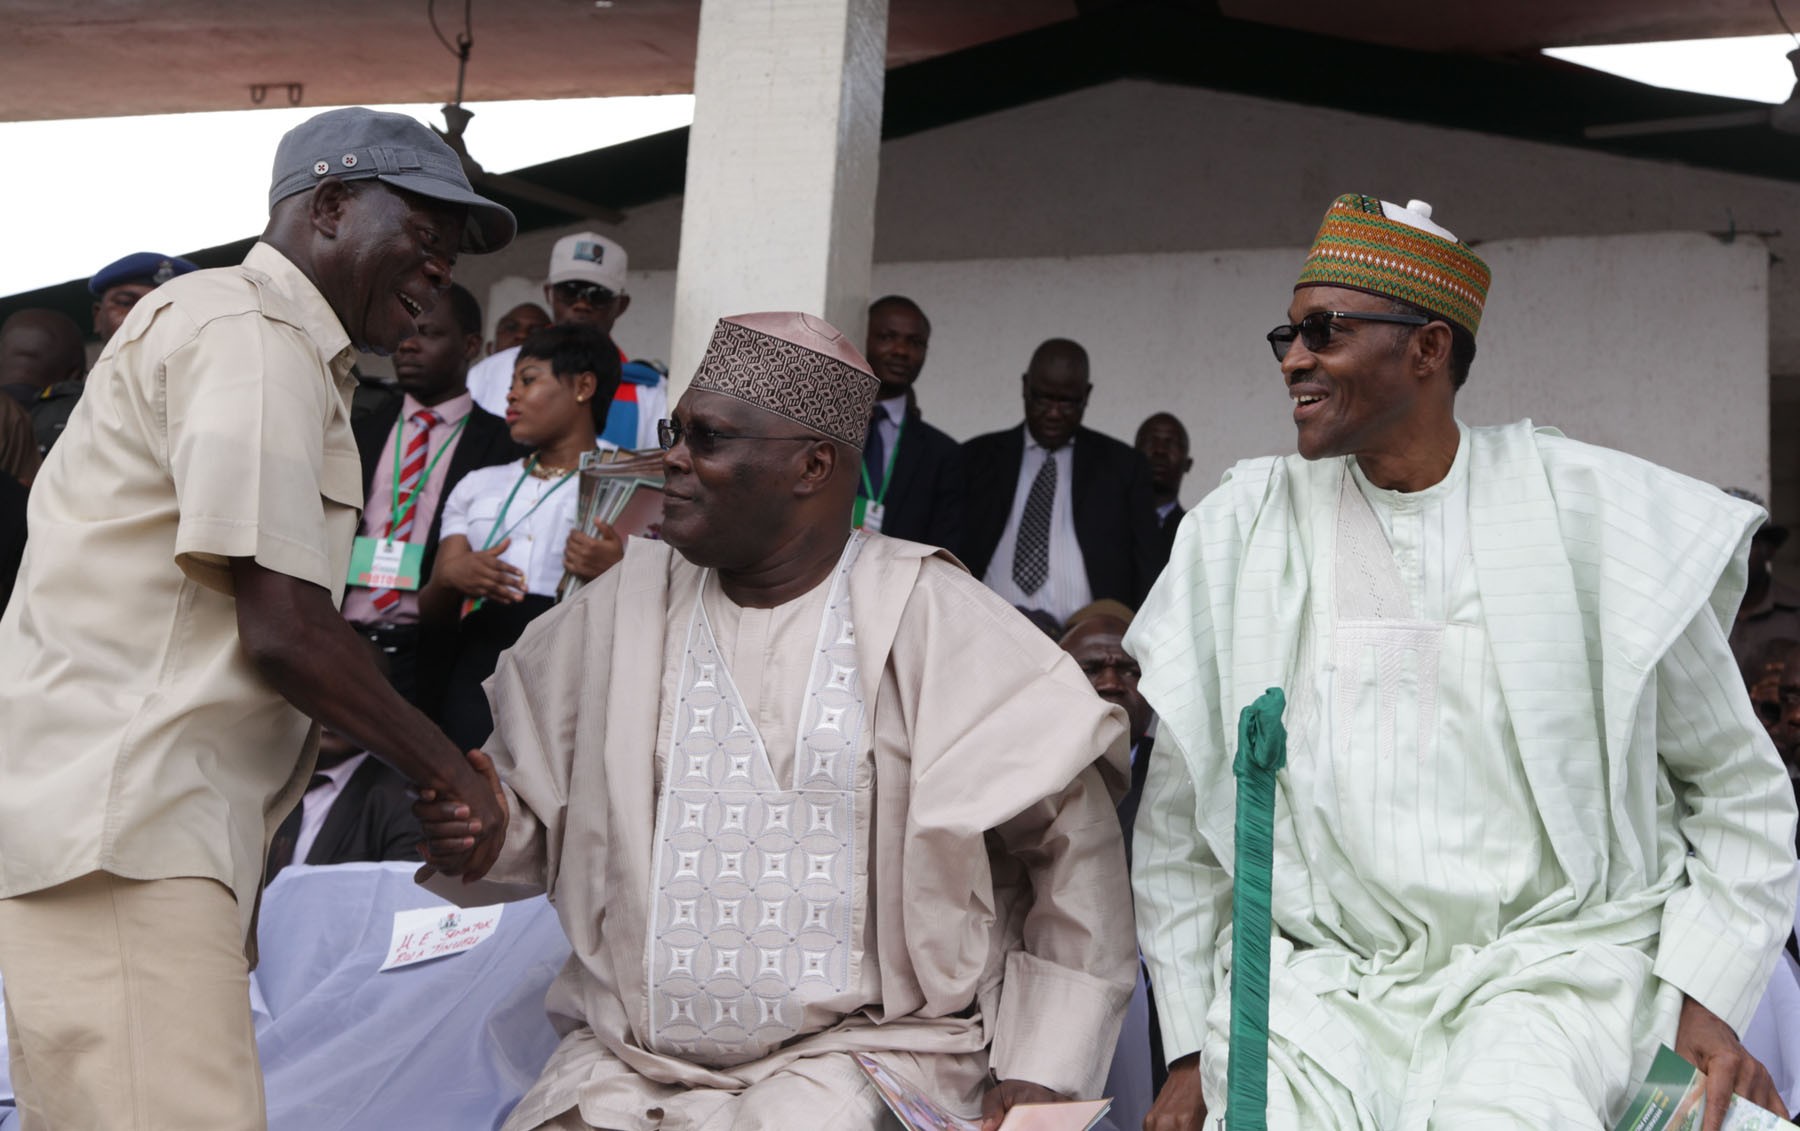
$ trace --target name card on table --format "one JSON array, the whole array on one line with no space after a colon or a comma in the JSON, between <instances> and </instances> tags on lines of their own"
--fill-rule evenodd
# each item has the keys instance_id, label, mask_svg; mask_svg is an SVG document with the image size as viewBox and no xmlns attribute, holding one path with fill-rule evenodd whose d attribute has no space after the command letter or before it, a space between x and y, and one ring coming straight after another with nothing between
<instances>
[{"instance_id":1,"label":"name card on table","mask_svg":"<svg viewBox=\"0 0 1800 1131\"><path fill-rule=\"evenodd\" d=\"M478 945L496 932L505 905L497 904L473 908L448 906L396 911L388 955L378 971L385 971L466 951Z\"/></svg>"}]
</instances>

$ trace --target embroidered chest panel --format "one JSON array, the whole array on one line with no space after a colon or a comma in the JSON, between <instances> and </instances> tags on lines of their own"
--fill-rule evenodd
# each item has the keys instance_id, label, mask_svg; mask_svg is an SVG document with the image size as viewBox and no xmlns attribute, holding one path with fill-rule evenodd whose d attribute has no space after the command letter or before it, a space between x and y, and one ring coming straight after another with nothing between
<instances>
[{"instance_id":1,"label":"embroidered chest panel","mask_svg":"<svg viewBox=\"0 0 1800 1131\"><path fill-rule=\"evenodd\" d=\"M833 579L807 682L790 782L777 782L762 739L723 662L700 599L688 634L657 824L655 899L649 938L650 1046L658 1052L725 1067L759 1058L802 1032L806 1006L844 994L854 978L853 920L857 895L857 780L862 761L864 716L847 584L859 539L853 539Z\"/></svg>"}]
</instances>

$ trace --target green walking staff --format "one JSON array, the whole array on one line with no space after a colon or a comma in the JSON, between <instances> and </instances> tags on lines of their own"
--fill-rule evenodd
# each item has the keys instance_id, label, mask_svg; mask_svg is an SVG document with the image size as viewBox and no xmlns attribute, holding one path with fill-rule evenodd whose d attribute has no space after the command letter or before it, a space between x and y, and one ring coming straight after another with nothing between
<instances>
[{"instance_id":1,"label":"green walking staff","mask_svg":"<svg viewBox=\"0 0 1800 1131\"><path fill-rule=\"evenodd\" d=\"M1281 719L1286 700L1280 688L1271 688L1240 713L1237 754L1232 768L1237 779L1236 856L1233 886L1230 1043L1226 1118L1229 1131L1262 1131L1266 1128L1271 910L1275 777L1285 763L1286 735Z\"/></svg>"}]
</instances>

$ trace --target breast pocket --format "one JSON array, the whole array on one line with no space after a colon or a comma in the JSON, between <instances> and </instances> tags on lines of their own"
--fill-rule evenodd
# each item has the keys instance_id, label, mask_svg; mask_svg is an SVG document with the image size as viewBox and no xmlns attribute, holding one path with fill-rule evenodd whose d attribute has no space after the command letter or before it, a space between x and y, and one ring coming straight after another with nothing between
<instances>
[{"instance_id":1,"label":"breast pocket","mask_svg":"<svg viewBox=\"0 0 1800 1131\"><path fill-rule=\"evenodd\" d=\"M471 501L467 511L468 540L472 549L481 550L490 540L499 541L494 536L496 526L501 515L502 498L498 496L482 496Z\"/></svg>"}]
</instances>

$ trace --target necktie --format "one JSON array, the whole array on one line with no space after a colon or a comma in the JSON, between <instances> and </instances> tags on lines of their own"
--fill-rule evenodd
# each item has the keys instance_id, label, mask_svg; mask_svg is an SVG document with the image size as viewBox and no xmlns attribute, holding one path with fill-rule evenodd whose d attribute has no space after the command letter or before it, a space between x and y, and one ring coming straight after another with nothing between
<instances>
[{"instance_id":1,"label":"necktie","mask_svg":"<svg viewBox=\"0 0 1800 1131\"><path fill-rule=\"evenodd\" d=\"M430 431L442 419L429 409L420 409L411 416L412 431L402 455L399 481L397 485L399 508L389 519L387 536L390 540L408 541L414 527L417 497L427 462ZM380 588L372 591L371 600L377 612L386 614L399 603L399 592L393 589Z\"/></svg>"},{"instance_id":2,"label":"necktie","mask_svg":"<svg viewBox=\"0 0 1800 1131\"><path fill-rule=\"evenodd\" d=\"M868 481L868 498L880 498L885 467L885 444L879 422L885 417L879 406L871 420L863 452L863 462Z\"/></svg>"},{"instance_id":3,"label":"necktie","mask_svg":"<svg viewBox=\"0 0 1800 1131\"><path fill-rule=\"evenodd\" d=\"M302 799L281 823L272 842L264 882L269 883L279 871L294 862L294 857L306 803L303 795ZM331 780L326 774L316 773L310 778L307 788L308 793Z\"/></svg>"},{"instance_id":4,"label":"necktie","mask_svg":"<svg viewBox=\"0 0 1800 1131\"><path fill-rule=\"evenodd\" d=\"M1023 594L1035 594L1043 585L1048 575L1049 535L1057 477L1054 455L1048 453L1033 480L1019 526L1014 550L1013 579Z\"/></svg>"}]
</instances>

